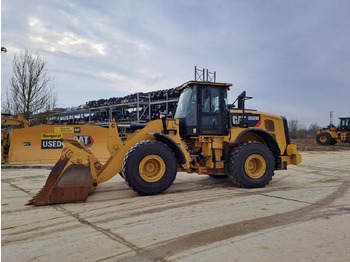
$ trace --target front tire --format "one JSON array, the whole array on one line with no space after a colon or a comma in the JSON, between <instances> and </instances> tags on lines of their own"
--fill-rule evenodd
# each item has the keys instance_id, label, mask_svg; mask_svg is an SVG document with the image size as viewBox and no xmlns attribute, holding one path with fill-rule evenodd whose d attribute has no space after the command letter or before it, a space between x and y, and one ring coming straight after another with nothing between
<instances>
[{"instance_id":1,"label":"front tire","mask_svg":"<svg viewBox=\"0 0 350 262\"><path fill-rule=\"evenodd\" d=\"M124 158L123 165L123 173L127 184L136 192L142 195L153 195L162 193L172 184L176 176L177 170L177 161L175 155L169 147L163 143L155 140L146 140L137 144L130 149Z\"/></svg>"},{"instance_id":2,"label":"front tire","mask_svg":"<svg viewBox=\"0 0 350 262\"><path fill-rule=\"evenodd\" d=\"M261 143L249 141L249 142L241 144L235 147L230 153L228 169L229 177L237 186L247 188L258 188L265 187L271 180L274 174L275 166L275 160L273 155L269 148L262 144Z\"/></svg>"},{"instance_id":3,"label":"front tire","mask_svg":"<svg viewBox=\"0 0 350 262\"><path fill-rule=\"evenodd\" d=\"M332 141L332 138L330 134L326 133L321 133L317 135L316 140L319 145L331 145Z\"/></svg>"}]
</instances>

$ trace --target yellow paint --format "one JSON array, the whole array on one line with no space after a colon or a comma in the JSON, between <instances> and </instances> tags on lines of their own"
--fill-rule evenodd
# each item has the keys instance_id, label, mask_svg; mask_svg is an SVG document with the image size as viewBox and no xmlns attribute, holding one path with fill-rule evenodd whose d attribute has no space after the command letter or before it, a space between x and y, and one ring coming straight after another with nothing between
<instances>
[{"instance_id":1,"label":"yellow paint","mask_svg":"<svg viewBox=\"0 0 350 262\"><path fill-rule=\"evenodd\" d=\"M142 159L139 165L139 173L142 179L148 182L156 182L160 180L164 175L166 170L166 166L164 161L160 156L156 155L148 155Z\"/></svg>"},{"instance_id":2,"label":"yellow paint","mask_svg":"<svg viewBox=\"0 0 350 262\"><path fill-rule=\"evenodd\" d=\"M257 179L261 178L265 173L267 168L265 159L260 155L258 154L252 154L246 159L245 164L245 170L247 174L250 178Z\"/></svg>"}]
</instances>

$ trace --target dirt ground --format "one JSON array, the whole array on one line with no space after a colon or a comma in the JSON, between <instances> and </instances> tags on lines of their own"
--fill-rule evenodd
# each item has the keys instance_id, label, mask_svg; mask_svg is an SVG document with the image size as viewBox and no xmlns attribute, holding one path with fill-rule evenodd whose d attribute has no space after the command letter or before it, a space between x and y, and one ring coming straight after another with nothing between
<instances>
[{"instance_id":1,"label":"dirt ground","mask_svg":"<svg viewBox=\"0 0 350 262\"><path fill-rule=\"evenodd\" d=\"M100 186L90 195L85 203L63 204L38 207L24 205L42 187L50 171L45 166L33 168L2 169L1 178L2 197L1 206L1 249L2 261L182 261L318 261L350 261L350 149L333 151L302 151L302 164L288 167L287 171L277 171L272 181L267 187L258 189L243 189L235 187L227 178L215 179L207 176L179 173L173 185L162 195L141 197L132 191L118 175Z\"/></svg>"},{"instance_id":2,"label":"dirt ground","mask_svg":"<svg viewBox=\"0 0 350 262\"><path fill-rule=\"evenodd\" d=\"M303 151L333 151L350 150L350 144L346 143L338 143L334 145L325 146L321 145L318 145L315 140L316 139L291 139L291 143L297 145L298 150Z\"/></svg>"}]
</instances>

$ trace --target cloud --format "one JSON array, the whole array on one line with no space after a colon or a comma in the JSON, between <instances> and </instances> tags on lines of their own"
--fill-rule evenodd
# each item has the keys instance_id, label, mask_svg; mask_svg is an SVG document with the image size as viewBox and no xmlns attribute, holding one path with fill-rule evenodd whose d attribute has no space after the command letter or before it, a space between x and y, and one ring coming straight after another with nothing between
<instances>
[{"instance_id":1,"label":"cloud","mask_svg":"<svg viewBox=\"0 0 350 262\"><path fill-rule=\"evenodd\" d=\"M124 80L124 77L118 74L109 72L99 72L98 75L105 79L112 81L120 80Z\"/></svg>"},{"instance_id":2,"label":"cloud","mask_svg":"<svg viewBox=\"0 0 350 262\"><path fill-rule=\"evenodd\" d=\"M9 79L13 51L26 48L39 54L48 61L49 72L55 75L55 84L58 94L60 106L70 106L84 103L88 100L126 95L133 92L149 91L174 87L194 78L194 66L217 72L217 81L234 83L229 95L232 102L243 89L255 99L248 102L257 109L284 115L288 118L298 118L300 123L327 123L330 110L334 111L334 116L349 114L348 98L350 94L349 82L350 58L350 31L349 2L344 0L324 1L209 1L164 1L160 0L116 1L33 1L2 0L2 42L10 52L2 56L2 78Z\"/></svg>"},{"instance_id":3,"label":"cloud","mask_svg":"<svg viewBox=\"0 0 350 262\"><path fill-rule=\"evenodd\" d=\"M78 35L70 31L63 31L47 25L42 21L35 17L30 17L28 22L29 28L29 39L38 47L51 52L63 52L70 55L78 56L83 57L87 57L95 55L101 55L105 57L106 53L103 42L94 42L84 37Z\"/></svg>"}]
</instances>

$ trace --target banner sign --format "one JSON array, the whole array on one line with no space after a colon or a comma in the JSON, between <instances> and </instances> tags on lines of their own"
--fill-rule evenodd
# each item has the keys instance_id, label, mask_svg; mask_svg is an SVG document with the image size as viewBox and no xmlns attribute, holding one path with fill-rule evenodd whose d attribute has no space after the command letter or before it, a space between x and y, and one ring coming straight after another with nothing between
<instances>
[{"instance_id":1,"label":"banner sign","mask_svg":"<svg viewBox=\"0 0 350 262\"><path fill-rule=\"evenodd\" d=\"M42 133L41 136L41 149L61 149L62 147L62 134L52 133Z\"/></svg>"}]
</instances>

